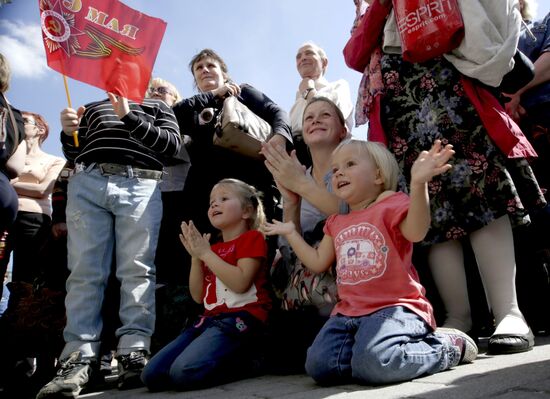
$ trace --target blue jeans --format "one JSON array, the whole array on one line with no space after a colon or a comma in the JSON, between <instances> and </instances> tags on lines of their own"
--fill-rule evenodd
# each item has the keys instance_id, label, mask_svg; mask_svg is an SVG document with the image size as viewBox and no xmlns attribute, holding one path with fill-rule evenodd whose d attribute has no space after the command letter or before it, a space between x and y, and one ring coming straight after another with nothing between
<instances>
[{"instance_id":1,"label":"blue jeans","mask_svg":"<svg viewBox=\"0 0 550 399\"><path fill-rule=\"evenodd\" d=\"M386 308L363 317L332 316L323 327L308 350L306 362L306 372L320 384L340 384L355 381L370 384L381 384L405 381L427 374L432 374L449 368L451 359L457 357L456 347L452 347L446 338L434 335L424 320L410 310L400 306Z\"/></svg>"},{"instance_id":2,"label":"blue jeans","mask_svg":"<svg viewBox=\"0 0 550 399\"><path fill-rule=\"evenodd\" d=\"M129 178L122 176L103 176L97 168L90 167L70 177L68 188L67 216L68 238L68 265L70 272L66 285L67 289L66 306L67 322L64 334L66 344L60 359L67 358L72 351L81 351L84 357L98 357L101 331L103 324L101 312L104 295L115 250L116 275L121 283L119 315L122 326L115 332L118 338L118 355L124 355L136 350L148 350L155 323L155 272L154 259L162 211L161 198L157 180Z\"/></svg>"},{"instance_id":3,"label":"blue jeans","mask_svg":"<svg viewBox=\"0 0 550 399\"><path fill-rule=\"evenodd\" d=\"M252 368L254 352L259 352L259 339L262 335L264 328L262 323L246 312L226 313L212 318L200 317L194 325L186 329L173 341L152 357L144 369L141 378L150 391L169 390L167 389L187 390L196 389L219 384L247 377L252 373Z\"/></svg>"}]
</instances>

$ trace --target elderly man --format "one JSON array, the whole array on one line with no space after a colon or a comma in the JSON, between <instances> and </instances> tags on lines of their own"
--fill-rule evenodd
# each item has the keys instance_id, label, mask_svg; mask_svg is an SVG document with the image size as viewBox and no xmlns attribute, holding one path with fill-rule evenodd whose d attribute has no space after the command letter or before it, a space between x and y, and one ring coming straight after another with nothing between
<instances>
[{"instance_id":1,"label":"elderly man","mask_svg":"<svg viewBox=\"0 0 550 399\"><path fill-rule=\"evenodd\" d=\"M296 100L290 111L291 126L294 142L298 157L302 163L311 164L309 157L302 138L302 123L303 113L307 103L311 98L319 96L328 98L334 102L342 112L346 120L346 125L350 133L353 126L353 106L351 100L350 91L348 82L342 79L330 83L324 76L328 65L328 59L324 50L316 44L312 42L305 42L298 50L296 57L296 66L301 79L296 96Z\"/></svg>"}]
</instances>

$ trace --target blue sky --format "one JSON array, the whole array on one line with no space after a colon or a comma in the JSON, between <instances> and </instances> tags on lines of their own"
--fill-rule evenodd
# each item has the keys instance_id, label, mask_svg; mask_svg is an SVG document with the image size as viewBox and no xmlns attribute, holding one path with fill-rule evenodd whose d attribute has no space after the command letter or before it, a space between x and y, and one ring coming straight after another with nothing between
<instances>
[{"instance_id":1,"label":"blue sky","mask_svg":"<svg viewBox=\"0 0 550 399\"><path fill-rule=\"evenodd\" d=\"M234 82L251 84L265 93L286 110L290 111L300 79L295 67L295 55L298 48L305 41L312 40L325 49L330 60L326 76L328 80L345 79L349 82L354 104L361 75L347 68L343 61L342 50L348 38L355 11L353 0L124 0L126 5L167 21L167 28L152 75L162 77L174 83L185 98L196 93L188 66L189 61L196 52L205 47L213 48L225 59ZM13 77L7 97L17 108L42 114L48 121L51 129L50 136L43 146L47 152L62 155L59 140L59 112L68 105L61 75L47 67L39 23L38 0L14 0L0 9L0 50L11 62ZM69 78L69 86L73 107L105 97L101 90ZM539 0L538 16L542 18L550 9L550 0ZM354 130L354 134L363 137L366 131L364 126Z\"/></svg>"},{"instance_id":2,"label":"blue sky","mask_svg":"<svg viewBox=\"0 0 550 399\"><path fill-rule=\"evenodd\" d=\"M290 111L300 79L295 67L295 55L298 48L305 41L312 40L325 49L330 60L326 76L328 80L345 79L350 83L353 101L361 75L345 67L341 51L348 38L355 11L352 0L169 0L123 0L126 5L167 21L167 27L152 75L163 77L176 85L183 96L187 97L196 93L188 64L194 54L205 47L213 48L225 59L234 82L249 83L265 93L286 110ZM11 87L7 94L9 100L19 109L33 111L44 115L51 127L50 136L43 146L47 152L61 154L58 133L60 128L59 112L68 105L61 75L47 67L39 24L38 0L11 0L13 2L0 8L0 51L9 58L13 73ZM104 97L103 91L69 78L69 86L73 107Z\"/></svg>"}]
</instances>

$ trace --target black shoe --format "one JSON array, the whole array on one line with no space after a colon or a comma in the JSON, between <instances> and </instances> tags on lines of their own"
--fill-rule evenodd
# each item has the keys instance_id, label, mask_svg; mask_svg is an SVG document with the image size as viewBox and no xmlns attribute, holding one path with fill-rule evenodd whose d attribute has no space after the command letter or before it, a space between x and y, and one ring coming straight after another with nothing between
<instances>
[{"instance_id":1,"label":"black shoe","mask_svg":"<svg viewBox=\"0 0 550 399\"><path fill-rule=\"evenodd\" d=\"M110 352L107 353L102 355L100 359L100 363L99 370L100 374L106 377L110 376L112 373L112 365L111 365L113 358L113 354Z\"/></svg>"},{"instance_id":2,"label":"black shoe","mask_svg":"<svg viewBox=\"0 0 550 399\"><path fill-rule=\"evenodd\" d=\"M143 386L140 377L143 369L147 363L148 360L146 351L140 350L129 353L131 354L117 356L118 366L118 389L124 390L127 389L131 389Z\"/></svg>"},{"instance_id":3,"label":"black shoe","mask_svg":"<svg viewBox=\"0 0 550 399\"><path fill-rule=\"evenodd\" d=\"M78 351L70 354L69 358L61 362L61 367L52 381L41 388L35 399L52 398L62 398L71 397L76 398L79 394L87 385L90 380L92 372L92 359L82 359L82 353Z\"/></svg>"},{"instance_id":4,"label":"black shoe","mask_svg":"<svg viewBox=\"0 0 550 399\"><path fill-rule=\"evenodd\" d=\"M494 355L520 353L528 351L532 349L534 345L534 336L530 328L528 333L523 335L519 334L494 334L489 338L488 345L488 354Z\"/></svg>"}]
</instances>

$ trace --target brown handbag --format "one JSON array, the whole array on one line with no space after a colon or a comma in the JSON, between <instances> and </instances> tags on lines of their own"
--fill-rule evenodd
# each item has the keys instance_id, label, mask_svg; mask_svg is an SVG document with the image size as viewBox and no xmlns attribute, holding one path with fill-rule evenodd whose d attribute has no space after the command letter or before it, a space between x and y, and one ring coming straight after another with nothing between
<instances>
[{"instance_id":1,"label":"brown handbag","mask_svg":"<svg viewBox=\"0 0 550 399\"><path fill-rule=\"evenodd\" d=\"M260 151L262 143L265 143L272 132L271 125L267 122L252 112L247 106L243 104L234 96L229 96L224 101L223 107L218 117L215 127L216 129L213 138L213 144L228 149L248 157L257 159L261 159Z\"/></svg>"}]
</instances>

